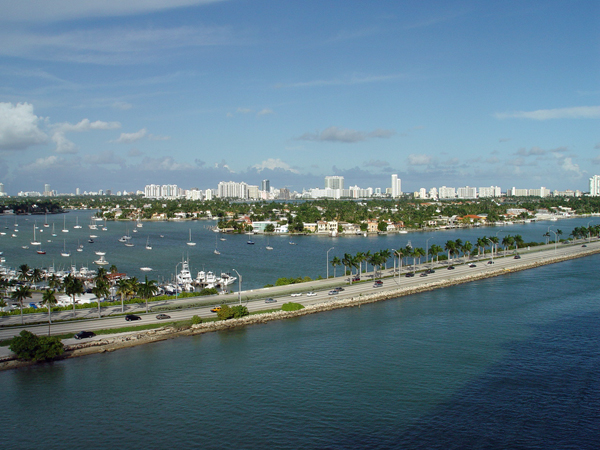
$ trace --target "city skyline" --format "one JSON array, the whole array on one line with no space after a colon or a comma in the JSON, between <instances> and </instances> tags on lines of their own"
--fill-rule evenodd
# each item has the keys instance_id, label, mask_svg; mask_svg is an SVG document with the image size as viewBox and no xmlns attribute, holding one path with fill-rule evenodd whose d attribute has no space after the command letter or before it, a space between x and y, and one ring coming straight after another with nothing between
<instances>
[{"instance_id":1,"label":"city skyline","mask_svg":"<svg viewBox=\"0 0 600 450\"><path fill-rule=\"evenodd\" d=\"M340 176L358 186L388 187L391 174L398 174L404 192L415 192L425 186L545 186L553 190L589 190L589 178L600 170L600 101L598 48L600 3L541 2L485 4L476 1L403 3L395 2L281 2L226 0L131 1L124 5L116 1L0 2L2 6L0 45L0 180L9 194L32 189L32 179L52 186L57 192L138 190L151 183L209 187L225 180L259 185L263 179L296 192L321 186L324 176Z\"/></svg>"}]
</instances>

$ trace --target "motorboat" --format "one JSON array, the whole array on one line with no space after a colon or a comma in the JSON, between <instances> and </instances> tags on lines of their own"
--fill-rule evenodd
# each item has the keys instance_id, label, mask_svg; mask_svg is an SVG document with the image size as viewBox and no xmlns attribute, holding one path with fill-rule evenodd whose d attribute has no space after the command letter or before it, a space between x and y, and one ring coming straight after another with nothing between
<instances>
[{"instance_id":1,"label":"motorboat","mask_svg":"<svg viewBox=\"0 0 600 450\"><path fill-rule=\"evenodd\" d=\"M153 269L149 267L141 267L140 270L146 272L152 271Z\"/></svg>"},{"instance_id":2,"label":"motorboat","mask_svg":"<svg viewBox=\"0 0 600 450\"><path fill-rule=\"evenodd\" d=\"M105 265L109 264L109 262L105 260L105 258L103 254L99 259L94 261L94 264L101 265Z\"/></svg>"}]
</instances>

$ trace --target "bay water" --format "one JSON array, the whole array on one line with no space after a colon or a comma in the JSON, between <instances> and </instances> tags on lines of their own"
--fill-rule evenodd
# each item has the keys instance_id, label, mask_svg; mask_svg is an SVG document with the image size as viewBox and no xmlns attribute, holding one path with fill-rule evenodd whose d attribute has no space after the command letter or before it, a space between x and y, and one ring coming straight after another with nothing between
<instances>
[{"instance_id":1,"label":"bay water","mask_svg":"<svg viewBox=\"0 0 600 450\"><path fill-rule=\"evenodd\" d=\"M598 267L600 256L593 256L401 298L277 322L202 335L0 373L1 447L9 449L196 449L596 449L600 438L600 313ZM441 241L465 237L457 231L442 233ZM403 236L419 246L416 235ZM325 250L334 245L326 240ZM380 240L373 245L385 248Z\"/></svg>"}]
</instances>

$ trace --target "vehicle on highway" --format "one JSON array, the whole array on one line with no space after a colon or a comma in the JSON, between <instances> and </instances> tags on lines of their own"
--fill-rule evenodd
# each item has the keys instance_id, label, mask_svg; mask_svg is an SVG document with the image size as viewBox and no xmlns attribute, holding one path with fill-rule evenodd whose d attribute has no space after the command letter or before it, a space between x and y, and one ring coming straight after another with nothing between
<instances>
[{"instance_id":1,"label":"vehicle on highway","mask_svg":"<svg viewBox=\"0 0 600 450\"><path fill-rule=\"evenodd\" d=\"M428 275L428 273L426 272L422 272L420 275L420 277L427 277Z\"/></svg>"},{"instance_id":2,"label":"vehicle on highway","mask_svg":"<svg viewBox=\"0 0 600 450\"><path fill-rule=\"evenodd\" d=\"M352 278L352 280L353 282L360 281L360 276L356 276Z\"/></svg>"},{"instance_id":3,"label":"vehicle on highway","mask_svg":"<svg viewBox=\"0 0 600 450\"><path fill-rule=\"evenodd\" d=\"M337 295L339 292L336 290L332 290L328 292L328 295Z\"/></svg>"},{"instance_id":4,"label":"vehicle on highway","mask_svg":"<svg viewBox=\"0 0 600 450\"><path fill-rule=\"evenodd\" d=\"M489 265L494 264L494 261L491 261L491 260L486 263Z\"/></svg>"},{"instance_id":5,"label":"vehicle on highway","mask_svg":"<svg viewBox=\"0 0 600 450\"><path fill-rule=\"evenodd\" d=\"M406 273L405 277L414 277L415 275L414 273L410 272L408 273Z\"/></svg>"},{"instance_id":6,"label":"vehicle on highway","mask_svg":"<svg viewBox=\"0 0 600 450\"><path fill-rule=\"evenodd\" d=\"M139 316L132 314L127 314L125 318L126 321L140 320L143 319Z\"/></svg>"},{"instance_id":7,"label":"vehicle on highway","mask_svg":"<svg viewBox=\"0 0 600 450\"><path fill-rule=\"evenodd\" d=\"M217 312L221 311L221 307L220 306L216 306L214 307L209 311L213 312Z\"/></svg>"},{"instance_id":8,"label":"vehicle on highway","mask_svg":"<svg viewBox=\"0 0 600 450\"><path fill-rule=\"evenodd\" d=\"M582 247L587 247L587 245L585 244L583 244Z\"/></svg>"},{"instance_id":9,"label":"vehicle on highway","mask_svg":"<svg viewBox=\"0 0 600 450\"><path fill-rule=\"evenodd\" d=\"M473 268L477 266L476 265L475 263L471 263L470 262L469 267Z\"/></svg>"},{"instance_id":10,"label":"vehicle on highway","mask_svg":"<svg viewBox=\"0 0 600 450\"><path fill-rule=\"evenodd\" d=\"M375 280L373 287L382 287L383 285L383 281L379 280L377 280L376 282Z\"/></svg>"},{"instance_id":11,"label":"vehicle on highway","mask_svg":"<svg viewBox=\"0 0 600 450\"><path fill-rule=\"evenodd\" d=\"M449 270L453 270L456 268L452 265L447 268Z\"/></svg>"},{"instance_id":12,"label":"vehicle on highway","mask_svg":"<svg viewBox=\"0 0 600 450\"><path fill-rule=\"evenodd\" d=\"M429 269L425 272L428 274L432 274L435 273L435 270L433 269Z\"/></svg>"},{"instance_id":13,"label":"vehicle on highway","mask_svg":"<svg viewBox=\"0 0 600 450\"><path fill-rule=\"evenodd\" d=\"M309 296L315 296L318 294L312 291L311 291L306 294L307 298Z\"/></svg>"},{"instance_id":14,"label":"vehicle on highway","mask_svg":"<svg viewBox=\"0 0 600 450\"><path fill-rule=\"evenodd\" d=\"M294 297L298 297L302 296L302 293L292 293L291 296Z\"/></svg>"},{"instance_id":15,"label":"vehicle on highway","mask_svg":"<svg viewBox=\"0 0 600 450\"><path fill-rule=\"evenodd\" d=\"M516 255L515 254L514 259L521 259L521 256L520 255Z\"/></svg>"},{"instance_id":16,"label":"vehicle on highway","mask_svg":"<svg viewBox=\"0 0 600 450\"><path fill-rule=\"evenodd\" d=\"M346 290L342 287L337 287L333 289L337 290L339 292Z\"/></svg>"},{"instance_id":17,"label":"vehicle on highway","mask_svg":"<svg viewBox=\"0 0 600 450\"><path fill-rule=\"evenodd\" d=\"M266 300L265 298L265 303L273 303L277 302L277 300L273 298L267 298Z\"/></svg>"},{"instance_id":18,"label":"vehicle on highway","mask_svg":"<svg viewBox=\"0 0 600 450\"><path fill-rule=\"evenodd\" d=\"M163 319L169 319L172 317L166 314L161 313L156 316L156 319L162 320Z\"/></svg>"},{"instance_id":19,"label":"vehicle on highway","mask_svg":"<svg viewBox=\"0 0 600 450\"><path fill-rule=\"evenodd\" d=\"M84 339L89 338L95 336L95 333L94 333L90 331L81 331L73 336L76 339Z\"/></svg>"}]
</instances>

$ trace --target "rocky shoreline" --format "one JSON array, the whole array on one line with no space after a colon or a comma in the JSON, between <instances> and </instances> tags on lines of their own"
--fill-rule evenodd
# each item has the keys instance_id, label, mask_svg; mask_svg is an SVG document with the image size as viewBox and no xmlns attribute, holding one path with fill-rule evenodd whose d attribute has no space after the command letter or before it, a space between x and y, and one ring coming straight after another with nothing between
<instances>
[{"instance_id":1,"label":"rocky shoreline","mask_svg":"<svg viewBox=\"0 0 600 450\"><path fill-rule=\"evenodd\" d=\"M98 353L111 352L119 349L132 347L176 338L182 336L189 336L246 326L260 324L275 320L281 320L370 303L419 293L493 277L587 256L600 253L600 249L588 249L575 254L558 256L550 255L534 262L520 263L510 268L495 269L457 278L425 283L418 286L408 287L387 288L368 295L362 295L345 299L338 299L307 306L299 311L278 311L247 316L243 318L197 324L184 329L176 329L168 326L160 328L119 335L72 345L65 345L65 353L58 359L66 359ZM29 366L37 363L19 361L14 356L0 360L0 370L4 370Z\"/></svg>"}]
</instances>

